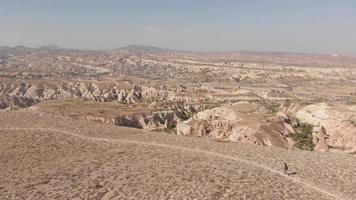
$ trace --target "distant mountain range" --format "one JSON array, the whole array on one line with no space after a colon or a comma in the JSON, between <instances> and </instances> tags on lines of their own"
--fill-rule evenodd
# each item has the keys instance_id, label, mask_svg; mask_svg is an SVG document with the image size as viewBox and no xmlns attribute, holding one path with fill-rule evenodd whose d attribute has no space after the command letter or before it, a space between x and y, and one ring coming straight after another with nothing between
<instances>
[{"instance_id":1,"label":"distant mountain range","mask_svg":"<svg viewBox=\"0 0 356 200\"><path fill-rule=\"evenodd\" d=\"M347 56L339 54L326 54L310 53L288 52L259 51L241 51L219 52L204 52L206 53L185 50L169 49L162 48L153 46L143 45L130 45L121 47L110 50L107 52L124 52L140 54L147 53L182 53L191 54L214 55L238 55L242 59L246 58L248 60L258 60L262 61L271 60L287 60L294 59L303 60L307 60L311 58L319 60L324 58L334 60L346 59L347 60L351 59L354 62L356 55L347 55ZM96 50L86 50L74 49L62 48L53 44L48 45L44 45L36 48L27 47L22 45L18 45L13 47L7 46L0 46L0 50L5 51L9 50L12 51L34 51L38 50L55 51L86 51L95 52ZM105 50L98 50L99 52L105 52Z\"/></svg>"},{"instance_id":2,"label":"distant mountain range","mask_svg":"<svg viewBox=\"0 0 356 200\"><path fill-rule=\"evenodd\" d=\"M128 46L117 48L112 51L125 51L139 53L156 53L168 51L165 49L164 49L157 47L152 46L138 45L128 45Z\"/></svg>"},{"instance_id":3,"label":"distant mountain range","mask_svg":"<svg viewBox=\"0 0 356 200\"><path fill-rule=\"evenodd\" d=\"M190 53L194 53L191 51L183 50L171 49L167 49L153 46L141 45L128 45L128 46L117 48L111 51L121 51L135 53L156 53L172 52Z\"/></svg>"},{"instance_id":4,"label":"distant mountain range","mask_svg":"<svg viewBox=\"0 0 356 200\"><path fill-rule=\"evenodd\" d=\"M57 50L61 49L61 48L55 45L51 44L49 45L45 45L38 47L38 49L49 50Z\"/></svg>"}]
</instances>

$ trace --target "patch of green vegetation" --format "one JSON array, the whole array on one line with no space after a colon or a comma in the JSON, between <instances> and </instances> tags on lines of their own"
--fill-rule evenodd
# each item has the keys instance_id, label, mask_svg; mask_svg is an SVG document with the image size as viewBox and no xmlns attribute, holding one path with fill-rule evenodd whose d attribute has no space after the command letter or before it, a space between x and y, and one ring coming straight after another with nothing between
<instances>
[{"instance_id":1,"label":"patch of green vegetation","mask_svg":"<svg viewBox=\"0 0 356 200\"><path fill-rule=\"evenodd\" d=\"M6 109L8 111L6 112L16 111L18 109L15 107L11 106Z\"/></svg>"},{"instance_id":2,"label":"patch of green vegetation","mask_svg":"<svg viewBox=\"0 0 356 200\"><path fill-rule=\"evenodd\" d=\"M177 122L175 121L171 121L173 122L168 123L166 129L165 127L163 131L169 133L173 133L174 132L177 125Z\"/></svg>"},{"instance_id":3,"label":"patch of green vegetation","mask_svg":"<svg viewBox=\"0 0 356 200\"><path fill-rule=\"evenodd\" d=\"M265 103L265 106L267 110L268 110L272 113L277 113L279 110L281 106L281 104L276 102L268 102L270 103Z\"/></svg>"},{"instance_id":4,"label":"patch of green vegetation","mask_svg":"<svg viewBox=\"0 0 356 200\"><path fill-rule=\"evenodd\" d=\"M346 101L346 105L356 105L356 100L348 100L350 101Z\"/></svg>"},{"instance_id":5,"label":"patch of green vegetation","mask_svg":"<svg viewBox=\"0 0 356 200\"><path fill-rule=\"evenodd\" d=\"M306 106L314 104L314 102L308 101L304 101L300 102L301 107L302 106Z\"/></svg>"},{"instance_id":6,"label":"patch of green vegetation","mask_svg":"<svg viewBox=\"0 0 356 200\"><path fill-rule=\"evenodd\" d=\"M296 142L295 147L296 147L303 150L313 151L315 146L313 142L313 134L312 136L313 130L313 125L306 123L301 123L297 128L294 134L291 134L291 136Z\"/></svg>"},{"instance_id":7,"label":"patch of green vegetation","mask_svg":"<svg viewBox=\"0 0 356 200\"><path fill-rule=\"evenodd\" d=\"M167 124L167 129L175 129L177 125L177 122L175 121L173 121Z\"/></svg>"}]
</instances>

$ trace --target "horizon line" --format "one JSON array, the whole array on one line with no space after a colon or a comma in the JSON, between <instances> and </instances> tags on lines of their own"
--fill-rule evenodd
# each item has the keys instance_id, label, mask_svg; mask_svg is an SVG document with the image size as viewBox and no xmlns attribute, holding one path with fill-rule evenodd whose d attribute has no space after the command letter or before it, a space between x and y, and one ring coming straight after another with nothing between
<instances>
[{"instance_id":1,"label":"horizon line","mask_svg":"<svg viewBox=\"0 0 356 200\"><path fill-rule=\"evenodd\" d=\"M55 44L41 45L36 47L34 46L30 46L20 44L16 45L0 45L0 48L19 48L21 47L31 49L38 49L56 50L89 51L95 51L99 52L112 51L133 47L142 48L153 48L157 50L176 52L194 53L205 54L211 54L215 53L219 54L240 53L268 53L291 54L296 54L317 55L340 56L355 57L356 54L335 53L317 52L312 52L290 51L286 51L264 50L247 50L249 49L241 50L233 50L229 51L215 50L200 51L194 50L190 50L175 48L167 48L158 46L142 44L131 44L113 48L107 49L89 49L73 47L61 47Z\"/></svg>"}]
</instances>

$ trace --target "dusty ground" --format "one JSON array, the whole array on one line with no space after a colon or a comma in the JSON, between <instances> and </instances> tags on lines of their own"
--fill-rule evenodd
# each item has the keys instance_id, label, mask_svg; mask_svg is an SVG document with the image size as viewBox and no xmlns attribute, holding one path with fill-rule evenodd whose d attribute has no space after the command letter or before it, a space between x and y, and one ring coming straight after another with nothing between
<instances>
[{"instance_id":1,"label":"dusty ground","mask_svg":"<svg viewBox=\"0 0 356 200\"><path fill-rule=\"evenodd\" d=\"M356 199L356 156L352 155L298 151L287 151L283 149L233 143L222 143L200 138L178 136L88 122L55 116L50 117L23 110L24 111L0 111L0 199L319 199ZM283 160L299 173L292 177L283 176Z\"/></svg>"},{"instance_id":2,"label":"dusty ground","mask_svg":"<svg viewBox=\"0 0 356 200\"><path fill-rule=\"evenodd\" d=\"M108 102L85 101L75 100L70 100L62 101L53 100L49 101L44 101L30 108L40 112L55 115L59 115L67 117L71 117L77 119L84 118L87 116L101 117L107 119L114 119L121 116L129 115L133 115L143 113L150 113L154 111L158 111L163 109L151 108L146 104L139 104L131 105Z\"/></svg>"}]
</instances>

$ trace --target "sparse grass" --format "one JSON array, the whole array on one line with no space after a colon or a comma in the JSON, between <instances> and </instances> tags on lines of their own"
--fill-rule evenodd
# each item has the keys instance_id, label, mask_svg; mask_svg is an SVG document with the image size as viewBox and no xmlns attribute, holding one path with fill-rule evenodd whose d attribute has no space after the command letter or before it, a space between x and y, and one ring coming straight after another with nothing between
<instances>
[{"instance_id":1,"label":"sparse grass","mask_svg":"<svg viewBox=\"0 0 356 200\"><path fill-rule=\"evenodd\" d=\"M268 111L272 113L277 113L279 110L281 106L281 104L276 102L265 102L265 106Z\"/></svg>"},{"instance_id":2,"label":"sparse grass","mask_svg":"<svg viewBox=\"0 0 356 200\"><path fill-rule=\"evenodd\" d=\"M175 129L177 125L177 122L175 121L171 121L173 122L168 123L167 128L170 129Z\"/></svg>"},{"instance_id":3,"label":"sparse grass","mask_svg":"<svg viewBox=\"0 0 356 200\"><path fill-rule=\"evenodd\" d=\"M8 111L16 111L18 109L15 107L10 106L12 107L8 107Z\"/></svg>"},{"instance_id":4,"label":"sparse grass","mask_svg":"<svg viewBox=\"0 0 356 200\"><path fill-rule=\"evenodd\" d=\"M346 101L346 105L356 105L356 100L348 100L350 101Z\"/></svg>"},{"instance_id":5,"label":"sparse grass","mask_svg":"<svg viewBox=\"0 0 356 200\"><path fill-rule=\"evenodd\" d=\"M311 105L317 102L306 101L302 101L300 104L300 106L306 106Z\"/></svg>"},{"instance_id":6,"label":"sparse grass","mask_svg":"<svg viewBox=\"0 0 356 200\"><path fill-rule=\"evenodd\" d=\"M313 129L313 125L306 123L302 123L302 124L298 126L296 132L290 136L296 141L295 147L296 147L303 150L313 151L315 146L313 142L313 135L312 137Z\"/></svg>"},{"instance_id":7,"label":"sparse grass","mask_svg":"<svg viewBox=\"0 0 356 200\"><path fill-rule=\"evenodd\" d=\"M164 132L170 133L174 133L177 125L177 122L175 121L171 121L173 122L168 123L166 128L163 129Z\"/></svg>"}]
</instances>

